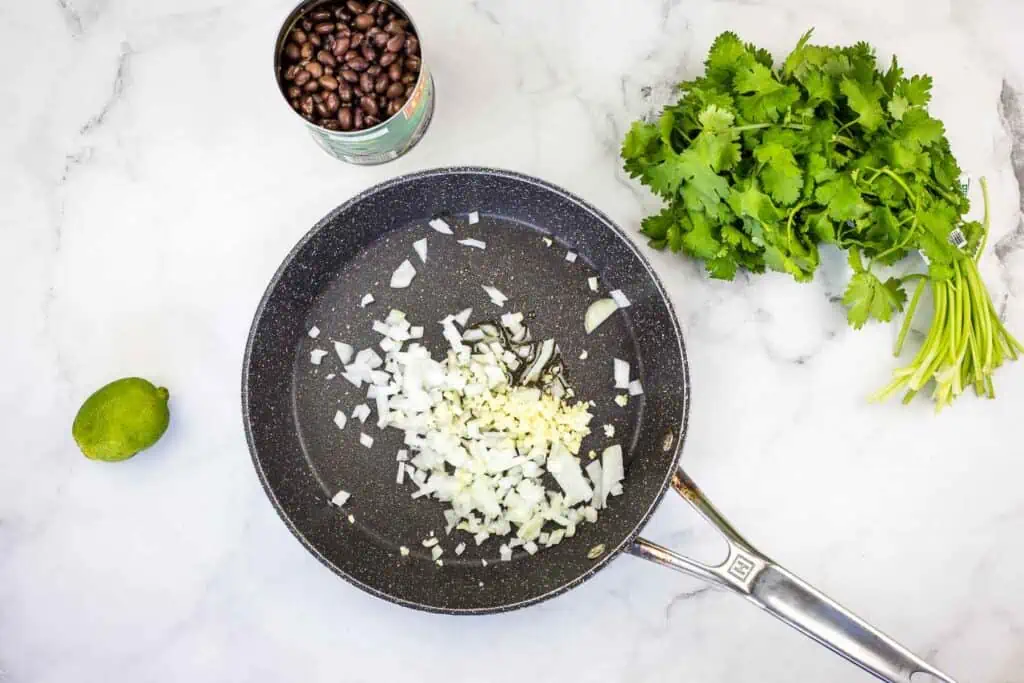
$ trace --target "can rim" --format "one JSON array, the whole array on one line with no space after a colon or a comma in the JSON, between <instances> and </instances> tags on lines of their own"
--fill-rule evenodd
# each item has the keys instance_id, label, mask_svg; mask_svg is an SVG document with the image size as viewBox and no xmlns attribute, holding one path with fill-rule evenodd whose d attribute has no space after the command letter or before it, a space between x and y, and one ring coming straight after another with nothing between
<instances>
[{"instance_id":1,"label":"can rim","mask_svg":"<svg viewBox=\"0 0 1024 683\"><path fill-rule=\"evenodd\" d=\"M302 0L289 12L278 32L273 60L275 81L278 92L287 109L300 119L305 125L328 134L345 136L366 135L382 128L402 113L402 109L372 127L352 131L333 130L319 125L305 118L291 106L283 88L282 57L286 36L304 14L318 6L329 2L332 0ZM415 36L419 41L421 67L414 89L419 89L424 79L429 77L423 57L423 43L421 35L408 11L395 0L378 0L397 8L409 22Z\"/></svg>"}]
</instances>

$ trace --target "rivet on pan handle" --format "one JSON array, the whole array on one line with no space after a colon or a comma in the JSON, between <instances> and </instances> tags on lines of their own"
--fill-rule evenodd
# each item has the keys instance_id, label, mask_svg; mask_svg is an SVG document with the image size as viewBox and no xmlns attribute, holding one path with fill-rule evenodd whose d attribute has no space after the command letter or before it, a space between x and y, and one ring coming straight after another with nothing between
<instances>
[{"instance_id":1,"label":"rivet on pan handle","mask_svg":"<svg viewBox=\"0 0 1024 683\"><path fill-rule=\"evenodd\" d=\"M894 683L910 683L915 673L927 674L947 683L956 683L954 679L940 671L814 588L765 556L748 543L713 506L691 479L680 468L673 477L672 486L682 497L723 535L730 550L725 561L717 566L708 566L643 539L638 539L630 550L631 554L688 574L739 594L782 621L882 680ZM927 683L918 678L913 683Z\"/></svg>"}]
</instances>

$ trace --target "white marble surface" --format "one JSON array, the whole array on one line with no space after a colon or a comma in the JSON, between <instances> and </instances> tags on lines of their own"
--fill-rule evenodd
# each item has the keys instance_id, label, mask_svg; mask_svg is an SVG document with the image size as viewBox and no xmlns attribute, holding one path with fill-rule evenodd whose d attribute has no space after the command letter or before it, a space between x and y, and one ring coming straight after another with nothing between
<instances>
[{"instance_id":1,"label":"white marble surface","mask_svg":"<svg viewBox=\"0 0 1024 683\"><path fill-rule=\"evenodd\" d=\"M630 229L655 202L619 171L617 145L628 122L665 102L672 82L694 73L714 34L728 28L782 53L811 25L822 42L868 41L935 77L935 103L963 167L993 185L995 234L982 270L1012 329L1024 335L1024 257L1019 178L1024 177L1024 55L1018 43L1024 8L1018 0L898 0L636 1L410 0L439 88L436 118L419 148L396 163L370 169L342 165L320 152L281 102L270 75L271 44L289 0L61 0L8 2L0 9L0 370L0 680L20 683L222 681L413 681L469 683L522 681L863 682L869 677L739 600L633 558L622 558L588 584L547 604L501 617L447 618L412 612L369 597L338 579L303 550L280 522L255 479L242 434L238 395L240 359L252 311L281 257L318 217L355 192L393 175L433 166L469 163L504 167L541 176L584 196ZM709 283L690 262L654 254L686 329L695 392L685 462L692 475L751 541L966 683L1024 682L1024 460L1021 449L1024 364L1001 370L994 403L965 398L937 419L926 404L869 406L863 398L889 376L893 327L848 328L836 299L847 273L836 257L809 286L776 277ZM108 379L141 373L172 388L173 426L157 448L112 467L82 459L68 434L72 417L83 396ZM650 537L700 556L715 555L713 540L682 502L668 498L646 531Z\"/></svg>"}]
</instances>

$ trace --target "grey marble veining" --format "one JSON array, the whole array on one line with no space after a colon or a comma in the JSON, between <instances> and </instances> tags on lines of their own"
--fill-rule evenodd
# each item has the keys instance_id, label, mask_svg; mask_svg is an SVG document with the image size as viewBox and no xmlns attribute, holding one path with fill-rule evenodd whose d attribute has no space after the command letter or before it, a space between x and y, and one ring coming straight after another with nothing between
<instances>
[{"instance_id":1,"label":"grey marble veining","mask_svg":"<svg viewBox=\"0 0 1024 683\"><path fill-rule=\"evenodd\" d=\"M861 682L868 677L733 597L626 556L566 596L522 612L470 619L420 615L370 598L337 579L305 552L278 520L252 472L240 424L238 388L242 347L254 307L283 255L318 218L353 194L393 175L441 165L480 164L535 174L581 195L631 232L658 202L621 172L617 145L632 119L658 111L679 79L696 74L712 37L728 28L783 55L811 25L822 43L864 40L935 80L933 113L943 119L953 148L968 175L989 178L994 231L981 270L1012 331L1024 336L1024 53L1019 42L1024 6L1015 0L844 0L524 2L520 0L409 0L437 86L437 110L427 136L408 156L382 167L340 165L317 149L274 89L270 50L289 2L53 0L0 5L0 195L0 447L0 680L21 683L135 681L521 681ZM838 299L848 276L842 256L831 253L814 282L801 286L779 275L711 282L691 263L667 254L650 254L684 324L694 389L685 459L689 473L748 538L788 567L965 682L1024 683L1024 599L1020 587L1024 506L1020 419L1024 401L1024 363L1000 370L994 403L966 397L936 419L927 403L872 405L865 400L892 372L893 325L850 330ZM106 380L144 374L171 388L172 428L157 447L131 461L107 467L80 457L69 435L79 401ZM644 535L709 560L722 550L681 501L667 499Z\"/></svg>"}]
</instances>

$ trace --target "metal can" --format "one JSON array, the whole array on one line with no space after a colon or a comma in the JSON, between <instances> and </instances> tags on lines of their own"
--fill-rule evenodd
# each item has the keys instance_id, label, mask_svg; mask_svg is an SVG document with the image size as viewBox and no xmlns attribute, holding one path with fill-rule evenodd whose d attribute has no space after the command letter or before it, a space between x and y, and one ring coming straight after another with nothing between
<instances>
[{"instance_id":1,"label":"metal can","mask_svg":"<svg viewBox=\"0 0 1024 683\"><path fill-rule=\"evenodd\" d=\"M303 0L287 17L278 33L274 57L275 77L278 89L290 111L301 119L318 145L329 154L345 162L361 165L375 165L396 159L411 149L422 137L430 123L434 108L434 84L423 55L422 39L419 46L420 72L413 91L399 111L373 127L348 132L333 130L317 125L294 110L288 101L282 63L283 51L290 32L306 15L322 5L331 4L328 0ZM386 4L407 19L414 35L419 36L412 19L402 6L394 0L386 0Z\"/></svg>"}]
</instances>

